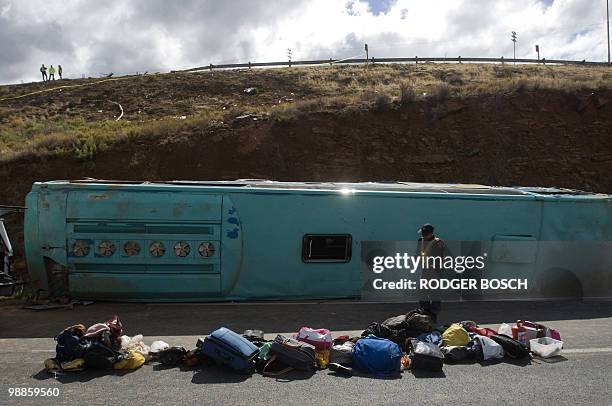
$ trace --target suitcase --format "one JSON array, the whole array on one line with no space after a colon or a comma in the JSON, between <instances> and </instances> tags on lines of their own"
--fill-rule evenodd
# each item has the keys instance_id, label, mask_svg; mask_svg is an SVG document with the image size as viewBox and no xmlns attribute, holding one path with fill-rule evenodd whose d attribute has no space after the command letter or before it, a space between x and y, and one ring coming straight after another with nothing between
<instances>
[{"instance_id":1,"label":"suitcase","mask_svg":"<svg viewBox=\"0 0 612 406\"><path fill-rule=\"evenodd\" d=\"M214 360L218 363L224 365L238 372L249 374L254 372L256 358L259 352L259 348L242 336L222 326L209 335L203 342L201 348L202 354Z\"/></svg>"},{"instance_id":2,"label":"suitcase","mask_svg":"<svg viewBox=\"0 0 612 406\"><path fill-rule=\"evenodd\" d=\"M411 353L411 369L415 370L434 371L441 371L444 363L444 356L440 349L437 345L431 343L419 341L415 342L413 340L413 345Z\"/></svg>"}]
</instances>

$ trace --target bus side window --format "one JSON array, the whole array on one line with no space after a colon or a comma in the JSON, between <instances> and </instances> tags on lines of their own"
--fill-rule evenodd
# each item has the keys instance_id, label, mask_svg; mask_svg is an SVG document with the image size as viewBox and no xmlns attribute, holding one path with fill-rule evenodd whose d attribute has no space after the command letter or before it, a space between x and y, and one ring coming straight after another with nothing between
<instances>
[{"instance_id":1,"label":"bus side window","mask_svg":"<svg viewBox=\"0 0 612 406\"><path fill-rule=\"evenodd\" d=\"M352 237L348 234L308 234L303 237L302 244L302 260L305 262L350 262L352 251Z\"/></svg>"}]
</instances>

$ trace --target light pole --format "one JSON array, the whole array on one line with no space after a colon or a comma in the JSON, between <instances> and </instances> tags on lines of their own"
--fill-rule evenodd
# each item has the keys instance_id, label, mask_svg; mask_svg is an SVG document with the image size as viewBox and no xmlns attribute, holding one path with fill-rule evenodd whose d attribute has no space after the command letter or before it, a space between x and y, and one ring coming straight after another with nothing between
<instances>
[{"instance_id":1,"label":"light pole","mask_svg":"<svg viewBox=\"0 0 612 406\"><path fill-rule=\"evenodd\" d=\"M511 34L511 41L512 39L514 49L513 54L514 64L516 64L516 51L517 33L514 31L512 31Z\"/></svg>"},{"instance_id":2,"label":"light pole","mask_svg":"<svg viewBox=\"0 0 612 406\"><path fill-rule=\"evenodd\" d=\"M611 61L610 56L610 21L609 4L609 0L607 0L606 3L607 24L607 41L608 59L608 63L612 62Z\"/></svg>"}]
</instances>

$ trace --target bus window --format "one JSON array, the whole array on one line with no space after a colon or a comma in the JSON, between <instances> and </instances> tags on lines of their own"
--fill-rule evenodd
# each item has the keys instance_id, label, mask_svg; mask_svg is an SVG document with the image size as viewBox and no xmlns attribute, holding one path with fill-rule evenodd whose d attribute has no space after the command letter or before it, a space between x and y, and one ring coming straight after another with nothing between
<instances>
[{"instance_id":1,"label":"bus window","mask_svg":"<svg viewBox=\"0 0 612 406\"><path fill-rule=\"evenodd\" d=\"M351 258L352 248L352 238L350 234L334 235L314 235L310 234L303 237L302 246L302 260L305 262L349 262Z\"/></svg>"}]
</instances>

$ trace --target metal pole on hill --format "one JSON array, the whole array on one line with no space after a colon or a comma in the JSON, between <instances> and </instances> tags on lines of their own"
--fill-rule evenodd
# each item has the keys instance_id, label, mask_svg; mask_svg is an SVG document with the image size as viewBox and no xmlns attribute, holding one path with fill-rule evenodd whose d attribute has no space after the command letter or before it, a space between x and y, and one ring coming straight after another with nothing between
<instances>
[{"instance_id":1,"label":"metal pole on hill","mask_svg":"<svg viewBox=\"0 0 612 406\"><path fill-rule=\"evenodd\" d=\"M513 54L513 59L514 59L513 63L516 64L516 51L517 33L514 31L512 31L511 34L511 41L512 39L514 49Z\"/></svg>"},{"instance_id":2,"label":"metal pole on hill","mask_svg":"<svg viewBox=\"0 0 612 406\"><path fill-rule=\"evenodd\" d=\"M610 19L609 4L609 0L607 0L606 3L607 24L607 40L608 60L609 65L611 61L610 56Z\"/></svg>"}]
</instances>

